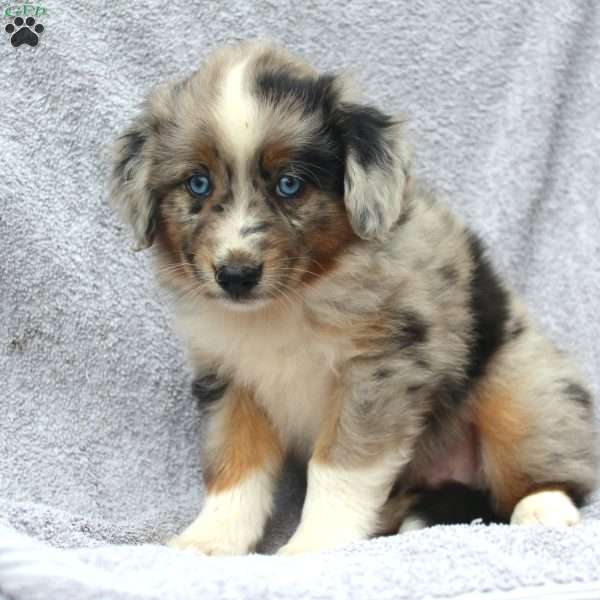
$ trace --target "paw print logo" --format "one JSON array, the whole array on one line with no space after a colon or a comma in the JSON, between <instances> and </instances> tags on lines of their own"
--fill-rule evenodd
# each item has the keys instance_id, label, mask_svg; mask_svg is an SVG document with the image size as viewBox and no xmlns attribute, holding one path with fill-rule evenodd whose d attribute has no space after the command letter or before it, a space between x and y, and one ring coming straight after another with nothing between
<instances>
[{"instance_id":1,"label":"paw print logo","mask_svg":"<svg viewBox=\"0 0 600 600\"><path fill-rule=\"evenodd\" d=\"M11 35L10 40L11 44L15 47L21 46L23 44L27 44L33 47L37 45L39 41L39 35L44 32L44 27L41 23L37 23L33 17L29 17L25 20L21 17L15 17L12 23L6 24L5 31Z\"/></svg>"}]
</instances>

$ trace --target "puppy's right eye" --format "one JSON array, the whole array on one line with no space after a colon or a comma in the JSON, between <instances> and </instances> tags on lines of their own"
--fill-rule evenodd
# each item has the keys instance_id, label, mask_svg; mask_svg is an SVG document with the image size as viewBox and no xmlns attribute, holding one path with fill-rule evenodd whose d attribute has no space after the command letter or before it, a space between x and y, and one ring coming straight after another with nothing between
<instances>
[{"instance_id":1,"label":"puppy's right eye","mask_svg":"<svg viewBox=\"0 0 600 600\"><path fill-rule=\"evenodd\" d=\"M203 199L209 196L212 190L210 178L204 174L194 174L186 181L186 187L189 193L196 198Z\"/></svg>"}]
</instances>

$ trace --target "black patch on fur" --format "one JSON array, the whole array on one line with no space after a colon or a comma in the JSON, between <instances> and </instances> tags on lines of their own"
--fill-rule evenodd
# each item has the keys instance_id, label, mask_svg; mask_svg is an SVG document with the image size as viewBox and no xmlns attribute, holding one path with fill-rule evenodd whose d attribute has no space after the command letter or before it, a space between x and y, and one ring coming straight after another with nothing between
<instances>
[{"instance_id":1,"label":"black patch on fur","mask_svg":"<svg viewBox=\"0 0 600 600\"><path fill-rule=\"evenodd\" d=\"M153 242L155 236L158 220L159 194L154 191L149 192L150 198L150 203L148 217L148 221L145 233L147 239L150 244Z\"/></svg>"},{"instance_id":2,"label":"black patch on fur","mask_svg":"<svg viewBox=\"0 0 600 600\"><path fill-rule=\"evenodd\" d=\"M409 515L414 516L424 521L428 526L439 525L448 525L470 523L476 519L480 519L484 524L497 523L507 523L493 511L490 494L485 491L473 489L463 484L455 482L449 482L434 490L418 490L419 498L410 510Z\"/></svg>"},{"instance_id":3,"label":"black patch on fur","mask_svg":"<svg viewBox=\"0 0 600 600\"><path fill-rule=\"evenodd\" d=\"M469 385L469 381L465 377L446 375L441 380L435 387L430 395L431 408L429 412L426 416L426 430L431 434L436 436L443 431L449 417L456 414L458 409L467 397Z\"/></svg>"},{"instance_id":4,"label":"black patch on fur","mask_svg":"<svg viewBox=\"0 0 600 600\"><path fill-rule=\"evenodd\" d=\"M429 360L428 360L422 356L419 356L415 361L415 366L419 367L420 369L427 370L431 369L431 365Z\"/></svg>"},{"instance_id":5,"label":"black patch on fur","mask_svg":"<svg viewBox=\"0 0 600 600\"><path fill-rule=\"evenodd\" d=\"M508 294L502 287L488 260L485 255L482 243L474 234L470 234L469 242L471 254L474 265L470 293L470 307L473 320L472 338L466 371L467 377L471 380L479 378L484 372L490 360L494 354L505 342L505 328L509 317Z\"/></svg>"},{"instance_id":6,"label":"black patch on fur","mask_svg":"<svg viewBox=\"0 0 600 600\"><path fill-rule=\"evenodd\" d=\"M221 378L214 373L209 373L198 376L192 383L192 393L199 402L201 406L213 403L222 397L228 385L228 381Z\"/></svg>"},{"instance_id":7,"label":"black patch on fur","mask_svg":"<svg viewBox=\"0 0 600 600\"><path fill-rule=\"evenodd\" d=\"M272 70L259 73L256 83L258 96L270 103L277 104L293 100L302 110L303 114L309 114L321 109L327 111L331 108L332 92L331 85L334 77L330 75L323 75L316 78L307 77L299 78L291 76L283 70Z\"/></svg>"},{"instance_id":8,"label":"black patch on fur","mask_svg":"<svg viewBox=\"0 0 600 600\"><path fill-rule=\"evenodd\" d=\"M374 335L378 342L376 349L364 353L361 359L374 360L386 360L401 353L404 357L414 360L415 364L423 368L429 368L427 359L422 355L423 345L428 339L429 326L421 316L415 312L407 310L403 310L396 312L389 312L386 320L385 329L380 333Z\"/></svg>"},{"instance_id":9,"label":"black patch on fur","mask_svg":"<svg viewBox=\"0 0 600 600\"><path fill-rule=\"evenodd\" d=\"M393 375L393 371L391 369L383 368L378 368L380 369L375 370L373 374L374 378L377 380L383 380L387 379Z\"/></svg>"},{"instance_id":10,"label":"black patch on fur","mask_svg":"<svg viewBox=\"0 0 600 600\"><path fill-rule=\"evenodd\" d=\"M401 227L405 225L412 217L412 205L407 205L409 206L404 207L398 218L397 223L396 221L396 226Z\"/></svg>"},{"instance_id":11,"label":"black patch on fur","mask_svg":"<svg viewBox=\"0 0 600 600\"><path fill-rule=\"evenodd\" d=\"M231 183L233 179L233 172L232 167L229 163L225 163L225 167L227 179L228 183L231 188Z\"/></svg>"},{"instance_id":12,"label":"black patch on fur","mask_svg":"<svg viewBox=\"0 0 600 600\"><path fill-rule=\"evenodd\" d=\"M289 164L292 174L299 176L319 189L342 196L344 188L344 162L341 158L343 151L335 132L325 126L311 142L294 153Z\"/></svg>"},{"instance_id":13,"label":"black patch on fur","mask_svg":"<svg viewBox=\"0 0 600 600\"><path fill-rule=\"evenodd\" d=\"M123 135L122 138L126 143L121 159L115 164L114 171L115 177L123 177L127 181L131 179L133 175L133 171L131 168L126 171L128 164L139 155L143 146L147 139L147 135L139 131L132 131Z\"/></svg>"},{"instance_id":14,"label":"black patch on fur","mask_svg":"<svg viewBox=\"0 0 600 600\"><path fill-rule=\"evenodd\" d=\"M425 387L426 384L415 384L407 387L406 389L408 393L415 393L421 390Z\"/></svg>"},{"instance_id":15,"label":"black patch on fur","mask_svg":"<svg viewBox=\"0 0 600 600\"><path fill-rule=\"evenodd\" d=\"M190 195L190 201L189 208L190 214L197 214L201 211L204 206L205 202L205 199L201 199L192 197Z\"/></svg>"},{"instance_id":16,"label":"black patch on fur","mask_svg":"<svg viewBox=\"0 0 600 600\"><path fill-rule=\"evenodd\" d=\"M508 339L513 340L521 336L525 330L525 326L523 322L519 319L512 323L508 332Z\"/></svg>"},{"instance_id":17,"label":"black patch on fur","mask_svg":"<svg viewBox=\"0 0 600 600\"><path fill-rule=\"evenodd\" d=\"M578 383L570 381L566 381L563 390L563 392L570 400L579 404L588 410L592 405L592 398L590 393Z\"/></svg>"},{"instance_id":18,"label":"black patch on fur","mask_svg":"<svg viewBox=\"0 0 600 600\"><path fill-rule=\"evenodd\" d=\"M450 265L445 265L440 267L438 271L444 282L450 286L455 285L458 281L458 272L454 266Z\"/></svg>"},{"instance_id":19,"label":"black patch on fur","mask_svg":"<svg viewBox=\"0 0 600 600\"><path fill-rule=\"evenodd\" d=\"M269 229L272 226L266 222L262 222L252 226L245 226L241 228L240 233L241 237L246 237L254 234L263 232Z\"/></svg>"},{"instance_id":20,"label":"black patch on fur","mask_svg":"<svg viewBox=\"0 0 600 600\"><path fill-rule=\"evenodd\" d=\"M563 484L564 490L571 499L577 508L581 509L589 497L591 490L583 488L577 484Z\"/></svg>"},{"instance_id":21,"label":"black patch on fur","mask_svg":"<svg viewBox=\"0 0 600 600\"><path fill-rule=\"evenodd\" d=\"M385 131L394 123L391 118L375 108L353 104L344 104L335 114L336 127L341 131L343 140L347 150L353 152L361 166L365 168L375 165L382 167L389 167L392 162L389 146L384 136Z\"/></svg>"},{"instance_id":22,"label":"black patch on fur","mask_svg":"<svg viewBox=\"0 0 600 600\"><path fill-rule=\"evenodd\" d=\"M428 337L428 325L421 316L414 312L410 311L403 311L397 314L396 321L398 329L394 334L394 339L396 347L403 349L425 342Z\"/></svg>"},{"instance_id":23,"label":"black patch on fur","mask_svg":"<svg viewBox=\"0 0 600 600\"><path fill-rule=\"evenodd\" d=\"M493 355L505 342L507 338L506 328L509 319L508 294L502 287L490 264L485 256L482 244L476 236L471 234L469 240L471 254L474 266L470 289L470 308L472 316L472 337L465 367L463 373L448 374L442 378L433 391L431 397L431 409L426 418L427 429L434 435L442 430L448 418L455 413L466 399L473 382L483 375L488 364ZM446 272L447 276L458 275L453 268L454 273Z\"/></svg>"}]
</instances>

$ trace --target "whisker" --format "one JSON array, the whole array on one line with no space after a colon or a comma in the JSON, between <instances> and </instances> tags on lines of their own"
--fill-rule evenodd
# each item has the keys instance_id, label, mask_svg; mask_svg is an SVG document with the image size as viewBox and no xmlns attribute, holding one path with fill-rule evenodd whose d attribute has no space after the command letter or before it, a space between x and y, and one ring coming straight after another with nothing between
<instances>
[{"instance_id":1,"label":"whisker","mask_svg":"<svg viewBox=\"0 0 600 600\"><path fill-rule=\"evenodd\" d=\"M291 290L286 290L279 285L275 284L274 282L270 282L270 289L267 289L269 293L271 289L275 290L276 294L271 294L271 298L283 297L284 302L285 300L290 307L293 307L293 299L288 295L287 291L293 291Z\"/></svg>"},{"instance_id":2,"label":"whisker","mask_svg":"<svg viewBox=\"0 0 600 600\"><path fill-rule=\"evenodd\" d=\"M193 267L192 263L176 263L178 264L173 264L158 268L157 271L158 274L172 273L185 268L186 267Z\"/></svg>"},{"instance_id":3,"label":"whisker","mask_svg":"<svg viewBox=\"0 0 600 600\"><path fill-rule=\"evenodd\" d=\"M316 273L316 272L301 268L293 267L277 267L277 271L291 271L298 272L304 274L309 274L319 278L320 274Z\"/></svg>"},{"instance_id":4,"label":"whisker","mask_svg":"<svg viewBox=\"0 0 600 600\"><path fill-rule=\"evenodd\" d=\"M309 256L300 256L296 257L283 257L279 260L284 260L288 262L290 262L298 260L308 260L312 262L316 265L321 269L325 270L325 268L320 262L313 258Z\"/></svg>"}]
</instances>

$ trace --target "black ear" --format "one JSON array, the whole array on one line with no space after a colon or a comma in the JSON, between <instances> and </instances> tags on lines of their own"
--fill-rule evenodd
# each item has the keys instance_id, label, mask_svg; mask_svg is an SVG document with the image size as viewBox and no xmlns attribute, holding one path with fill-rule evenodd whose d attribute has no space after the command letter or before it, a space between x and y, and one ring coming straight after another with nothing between
<instances>
[{"instance_id":1,"label":"black ear","mask_svg":"<svg viewBox=\"0 0 600 600\"><path fill-rule=\"evenodd\" d=\"M125 222L132 226L136 241L135 250L141 250L152 245L156 223L156 203L148 182L150 166L149 146L152 133L148 117L142 113L118 138L114 146L113 166L111 184L111 202L119 211Z\"/></svg>"},{"instance_id":2,"label":"black ear","mask_svg":"<svg viewBox=\"0 0 600 600\"><path fill-rule=\"evenodd\" d=\"M344 187L344 197L351 224L356 234L365 239L382 238L391 228L398 218L402 210L403 194L407 179L410 163L408 147L403 141L400 123L376 109L368 106L343 102L334 113L346 152Z\"/></svg>"}]
</instances>

